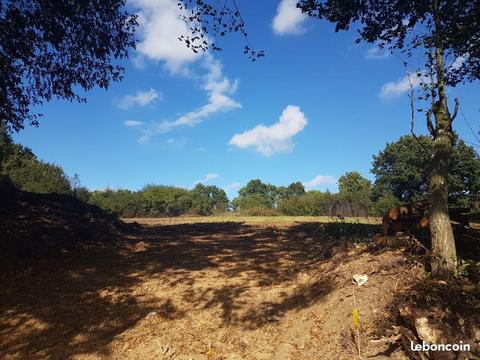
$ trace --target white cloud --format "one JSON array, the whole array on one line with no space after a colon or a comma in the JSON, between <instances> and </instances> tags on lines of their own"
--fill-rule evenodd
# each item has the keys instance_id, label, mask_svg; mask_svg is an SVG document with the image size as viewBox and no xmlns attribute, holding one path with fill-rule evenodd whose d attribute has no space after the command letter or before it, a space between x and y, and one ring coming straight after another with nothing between
<instances>
[{"instance_id":1,"label":"white cloud","mask_svg":"<svg viewBox=\"0 0 480 360\"><path fill-rule=\"evenodd\" d=\"M273 31L277 34L281 35L288 34L299 34L304 32L304 28L302 26L303 22L307 19L306 15L302 13L300 9L296 7L297 0L282 0L277 8L277 12L273 20L272 25Z\"/></svg>"},{"instance_id":2,"label":"white cloud","mask_svg":"<svg viewBox=\"0 0 480 360\"><path fill-rule=\"evenodd\" d=\"M385 49L381 49L377 47L373 47L364 52L364 58L368 60L376 60L385 59L389 57L391 55L389 51Z\"/></svg>"},{"instance_id":3,"label":"white cloud","mask_svg":"<svg viewBox=\"0 0 480 360\"><path fill-rule=\"evenodd\" d=\"M212 180L220 177L220 175L216 173L207 173L204 178L200 180L195 181L195 184L202 183L206 183Z\"/></svg>"},{"instance_id":4,"label":"white cloud","mask_svg":"<svg viewBox=\"0 0 480 360\"><path fill-rule=\"evenodd\" d=\"M127 127L136 127L140 126L144 124L142 121L132 120L127 120L125 121L124 122L124 126Z\"/></svg>"},{"instance_id":5,"label":"white cloud","mask_svg":"<svg viewBox=\"0 0 480 360\"><path fill-rule=\"evenodd\" d=\"M411 74L407 73L407 75L396 82L389 82L383 85L380 91L379 96L380 98L385 99L395 98L410 90L409 76L413 88L417 88L419 86L423 83L430 84L430 78L424 71L420 71L422 72Z\"/></svg>"},{"instance_id":6,"label":"white cloud","mask_svg":"<svg viewBox=\"0 0 480 360\"><path fill-rule=\"evenodd\" d=\"M140 58L133 62L138 66L144 66L144 58L156 61L164 61L167 69L173 73L184 71L186 66L199 58L203 54L195 53L179 40L179 36L189 34L189 30L186 24L180 17L182 13L175 0L132 0L131 4L138 9L138 14L140 42L136 45Z\"/></svg>"},{"instance_id":7,"label":"white cloud","mask_svg":"<svg viewBox=\"0 0 480 360\"><path fill-rule=\"evenodd\" d=\"M143 135L140 139L141 143L147 141L153 136L157 134L169 132L175 128L183 126L193 126L201 122L208 117L216 113L229 111L242 106L230 96L235 93L238 87L238 81L232 81L223 75L221 63L210 55L208 53L203 62L203 67L206 68L207 72L203 79L202 89L208 94L208 103L192 111L180 116L175 121L164 121L154 124L145 130Z\"/></svg>"},{"instance_id":8,"label":"white cloud","mask_svg":"<svg viewBox=\"0 0 480 360\"><path fill-rule=\"evenodd\" d=\"M303 183L303 185L307 188L312 188L325 184L334 184L336 183L336 179L332 176L328 175L322 175L320 174L311 180Z\"/></svg>"},{"instance_id":9,"label":"white cloud","mask_svg":"<svg viewBox=\"0 0 480 360\"><path fill-rule=\"evenodd\" d=\"M118 107L125 110L137 105L138 106L143 107L147 105L152 103L161 98L161 94L156 91L156 90L151 88L150 90L146 91L138 91L132 95L127 95L121 98L118 103Z\"/></svg>"},{"instance_id":10,"label":"white cloud","mask_svg":"<svg viewBox=\"0 0 480 360\"><path fill-rule=\"evenodd\" d=\"M289 152L293 147L292 137L304 129L307 123L307 119L298 106L288 105L283 111L277 123L269 126L259 125L254 128L233 136L229 143L243 149L250 147L255 147L258 152L265 156L269 156L281 152Z\"/></svg>"},{"instance_id":11,"label":"white cloud","mask_svg":"<svg viewBox=\"0 0 480 360\"><path fill-rule=\"evenodd\" d=\"M200 77L202 81L202 88L208 96L208 102L194 110L173 118L151 123L142 127L143 134L140 138L139 142L146 142L154 135L168 132L178 127L185 126L193 126L201 122L210 116L216 113L229 111L242 106L231 97L236 91L239 83L231 80L223 75L221 62L213 58L211 54L202 52L195 54L191 49L187 48L184 42L179 41L179 36L188 35L190 30L181 17L186 14L178 6L176 0L131 0L130 4L135 8L139 17L139 34L140 40L137 46L138 57L133 62L140 67L145 67L147 60L163 62L170 73L185 75L197 79L199 78L190 65L200 60L200 66L206 69L206 76ZM210 40L205 36L206 41Z\"/></svg>"}]
</instances>

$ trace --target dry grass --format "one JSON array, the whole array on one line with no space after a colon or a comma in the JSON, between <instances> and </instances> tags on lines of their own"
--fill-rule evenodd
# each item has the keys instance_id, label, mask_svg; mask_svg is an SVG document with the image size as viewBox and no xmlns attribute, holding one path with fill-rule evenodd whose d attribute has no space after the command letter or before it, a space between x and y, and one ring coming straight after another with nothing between
<instances>
[{"instance_id":1,"label":"dry grass","mask_svg":"<svg viewBox=\"0 0 480 360\"><path fill-rule=\"evenodd\" d=\"M202 217L196 216L175 217L165 218L136 218L122 219L126 222L137 222L147 226L170 225L204 223L225 223L230 222L239 223L247 225L278 226L288 226L296 224L309 223L338 223L361 224L369 224L374 225L381 224L381 219L377 217L354 217L344 218L325 216L250 216L228 215L220 216L206 216Z\"/></svg>"}]
</instances>

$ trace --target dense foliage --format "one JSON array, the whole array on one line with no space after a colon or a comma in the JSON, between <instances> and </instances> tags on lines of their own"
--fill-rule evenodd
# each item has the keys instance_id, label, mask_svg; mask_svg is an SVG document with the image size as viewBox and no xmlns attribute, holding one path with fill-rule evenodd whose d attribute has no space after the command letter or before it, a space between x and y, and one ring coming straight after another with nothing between
<instances>
[{"instance_id":1,"label":"dense foliage","mask_svg":"<svg viewBox=\"0 0 480 360\"><path fill-rule=\"evenodd\" d=\"M306 192L304 186L299 182L295 182L286 187L263 183L258 179L252 180L239 190L239 196L232 201L233 209L247 215L255 215L259 214L268 215L276 214L323 216L364 216L372 214L371 191L371 183L357 172L350 172L339 178L339 192L335 194L313 190Z\"/></svg>"},{"instance_id":2,"label":"dense foliage","mask_svg":"<svg viewBox=\"0 0 480 360\"><path fill-rule=\"evenodd\" d=\"M70 180L61 167L56 165L39 160L30 149L26 148L21 145L13 143L10 137L5 129L0 128L0 177L4 182L8 178L15 186L25 191L41 193L59 193L68 194L72 192Z\"/></svg>"},{"instance_id":3,"label":"dense foliage","mask_svg":"<svg viewBox=\"0 0 480 360\"><path fill-rule=\"evenodd\" d=\"M385 149L373 157L372 172L376 179L374 187L374 198L378 199L385 194L390 194L404 202L409 202L424 199L428 196L429 168L429 160L431 156L431 138L424 136L420 136L416 139L412 136L403 136L397 141L386 145ZM471 206L480 193L480 158L473 148L465 144L463 140L456 138L449 166L448 186L449 190L449 203L456 206Z\"/></svg>"},{"instance_id":4,"label":"dense foliage","mask_svg":"<svg viewBox=\"0 0 480 360\"><path fill-rule=\"evenodd\" d=\"M85 101L78 93L78 89L89 90L95 86L107 88L110 82L121 80L124 67L113 63L111 59L119 59L127 57L129 49L135 46L134 32L136 25L136 17L125 11L125 0L103 1L85 0L81 1L61 0L50 1L42 0L1 0L0 8L0 124L17 131L23 128L25 120L37 125L38 114L31 114L31 108L53 98L65 99L71 101Z\"/></svg>"}]
</instances>

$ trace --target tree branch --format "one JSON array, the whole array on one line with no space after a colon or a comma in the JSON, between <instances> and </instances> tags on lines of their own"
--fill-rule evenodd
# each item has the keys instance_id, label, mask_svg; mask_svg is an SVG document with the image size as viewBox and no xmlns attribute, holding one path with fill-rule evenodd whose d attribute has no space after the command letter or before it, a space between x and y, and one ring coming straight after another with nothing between
<instances>
[{"instance_id":1,"label":"tree branch","mask_svg":"<svg viewBox=\"0 0 480 360\"><path fill-rule=\"evenodd\" d=\"M407 73L410 90L409 96L410 100L411 118L411 126L410 131L412 135L414 138L426 152L428 152L427 148L425 146L420 140L417 136L414 131L414 127L415 121L414 117L415 113L414 106L414 89L413 85L411 81L410 75L411 74Z\"/></svg>"},{"instance_id":2,"label":"tree branch","mask_svg":"<svg viewBox=\"0 0 480 360\"><path fill-rule=\"evenodd\" d=\"M453 115L451 115L450 125L453 122L457 115L459 106L459 102L458 98L455 98L455 106L454 110Z\"/></svg>"}]
</instances>

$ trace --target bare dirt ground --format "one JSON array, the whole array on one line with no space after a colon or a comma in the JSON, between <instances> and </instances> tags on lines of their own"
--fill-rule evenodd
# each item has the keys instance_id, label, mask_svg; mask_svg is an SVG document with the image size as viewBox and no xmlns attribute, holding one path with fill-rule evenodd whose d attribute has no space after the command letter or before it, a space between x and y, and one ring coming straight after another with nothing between
<instances>
[{"instance_id":1,"label":"bare dirt ground","mask_svg":"<svg viewBox=\"0 0 480 360\"><path fill-rule=\"evenodd\" d=\"M440 308L442 296L462 297L460 312L469 335L479 322L478 310L468 302L469 296L476 301L479 291L478 287L455 287L429 283L438 295L427 298L418 293L426 283L421 259L412 257L403 250L379 249L368 243L372 233L379 231L376 225L349 224L350 228L358 226L355 238L344 235L344 227L315 222L282 224L278 226L232 222L157 224L151 221L130 234L120 233L107 241L90 241L73 248L67 248L54 256L6 265L0 275L0 359L228 359L357 359L352 320L354 286L351 275L367 274L369 279L355 294L360 314L362 356L373 359L399 359L416 358L402 344L382 341L398 323L400 302L417 295L416 301L428 306L432 300ZM448 299L450 308L455 309L455 304Z\"/></svg>"}]
</instances>

